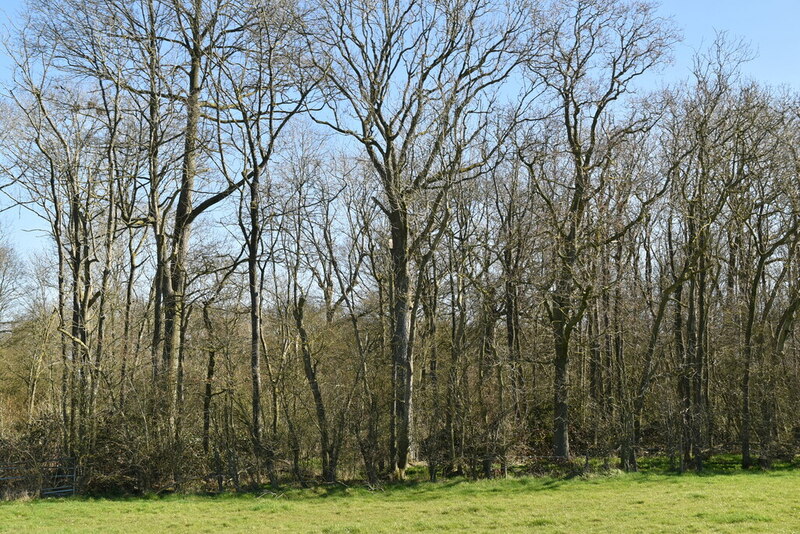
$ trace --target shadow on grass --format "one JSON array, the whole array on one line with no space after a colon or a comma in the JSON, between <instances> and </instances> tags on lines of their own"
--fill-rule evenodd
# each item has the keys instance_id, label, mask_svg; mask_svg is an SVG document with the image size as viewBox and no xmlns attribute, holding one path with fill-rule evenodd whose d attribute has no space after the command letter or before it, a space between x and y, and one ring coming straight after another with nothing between
<instances>
[{"instance_id":1,"label":"shadow on grass","mask_svg":"<svg viewBox=\"0 0 800 534\"><path fill-rule=\"evenodd\" d=\"M635 473L624 473L616 469L607 470L594 464L585 472L573 470L563 472L553 471L549 475L535 476L528 474L506 478L475 480L463 477L446 478L436 482L430 482L421 478L405 481L388 481L378 488L370 488L360 481L346 483L322 484L306 488L290 484L273 491L266 486L249 491L212 494L183 494L105 495L78 496L59 499L37 501L42 503L72 501L82 502L103 501L133 502L154 500L159 501L194 499L224 500L233 499L239 500L282 499L286 501L306 501L320 499L346 499L358 496L380 499L397 499L405 501L433 500L496 494L513 494L557 491L566 485L570 486L618 481L622 483L641 484L660 482L676 483L683 477L727 477L733 475L762 476L772 473L800 473L800 462L776 462L767 470L756 467L744 471L740 466L740 457L729 455L719 455L707 459L701 471L687 470L682 473L672 467L668 457L643 457L639 464L640 470Z\"/></svg>"},{"instance_id":2,"label":"shadow on grass","mask_svg":"<svg viewBox=\"0 0 800 534\"><path fill-rule=\"evenodd\" d=\"M766 473L772 473L791 472L800 470L800 462L795 460L789 461L781 460L772 462L768 467L754 466L749 469L742 469L741 464L741 456L735 455L715 455L708 458L703 462L702 469L698 470L688 464L683 472L676 466L677 460L672 461L664 457L646 457L639 460L639 472L643 474L653 474L669 476L697 476L706 477L740 475L762 475Z\"/></svg>"}]
</instances>

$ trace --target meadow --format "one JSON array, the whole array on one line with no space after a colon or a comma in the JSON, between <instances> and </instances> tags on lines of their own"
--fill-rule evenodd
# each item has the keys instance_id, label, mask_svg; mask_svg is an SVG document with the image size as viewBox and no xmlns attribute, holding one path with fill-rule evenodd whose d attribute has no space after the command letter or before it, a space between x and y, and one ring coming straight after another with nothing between
<instances>
[{"instance_id":1,"label":"meadow","mask_svg":"<svg viewBox=\"0 0 800 534\"><path fill-rule=\"evenodd\" d=\"M341 485L260 493L189 496L176 495L113 499L80 497L61 499L0 502L0 532L236 532L322 532L326 533L437 532L800 532L800 471L786 470L745 472L734 470L710 474L612 473L563 479L544 477L527 477L473 481L464 479L389 485L380 490Z\"/></svg>"}]
</instances>

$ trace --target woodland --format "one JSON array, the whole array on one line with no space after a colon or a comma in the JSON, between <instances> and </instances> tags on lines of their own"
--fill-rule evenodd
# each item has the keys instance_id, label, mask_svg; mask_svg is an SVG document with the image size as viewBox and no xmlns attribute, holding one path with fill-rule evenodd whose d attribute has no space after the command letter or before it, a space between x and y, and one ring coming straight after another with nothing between
<instances>
[{"instance_id":1,"label":"woodland","mask_svg":"<svg viewBox=\"0 0 800 534\"><path fill-rule=\"evenodd\" d=\"M419 465L432 480L448 476L493 477L553 464L597 461L635 472L643 457L663 457L676 471L699 470L713 454L735 454L745 469L793 459L800 446L800 342L796 318L800 302L800 92L748 79L741 71L753 53L747 44L722 32L695 54L685 79L666 84L660 77L682 35L648 0L35 0L9 29L4 51L15 66L0 98L0 196L4 210L23 210L40 220L40 252L24 258L9 235L0 234L0 461L29 463L57 457L75 458L85 491L130 493L361 480L374 487Z\"/></svg>"}]
</instances>

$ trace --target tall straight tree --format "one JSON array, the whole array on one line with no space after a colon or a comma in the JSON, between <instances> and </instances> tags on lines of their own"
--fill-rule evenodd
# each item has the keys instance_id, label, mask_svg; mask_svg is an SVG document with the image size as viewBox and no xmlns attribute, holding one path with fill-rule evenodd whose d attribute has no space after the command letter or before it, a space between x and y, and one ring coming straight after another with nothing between
<instances>
[{"instance_id":1,"label":"tall straight tree","mask_svg":"<svg viewBox=\"0 0 800 534\"><path fill-rule=\"evenodd\" d=\"M325 108L314 114L314 119L361 144L382 185L383 197L379 202L389 222L393 293L391 347L394 383L395 456L392 460L398 478L403 478L409 455L413 381L413 355L409 340L414 288L410 267L414 256L419 256L430 233L440 229L447 190L454 181L465 178L480 167L480 162L468 163L488 112L493 106L492 94L515 67L518 56L514 53L522 33L523 12L517 5L499 7L485 0L383 0L376 2L364 0L322 0L316 37L318 49L314 63L325 74L329 95Z\"/></svg>"},{"instance_id":2,"label":"tall straight tree","mask_svg":"<svg viewBox=\"0 0 800 534\"><path fill-rule=\"evenodd\" d=\"M302 38L305 13L299 7L279 2L268 6L259 1L243 0L240 4L240 17L234 27L248 28L225 46L230 52L215 66L216 82L214 86L217 102L231 102L230 106L217 106L217 132L220 137L230 138L241 159L241 168L227 162L224 151L229 150L227 143L219 142L221 170L231 185L238 180L237 174L243 177L246 201L241 203L239 224L242 231L247 257L250 311L251 437L256 457L266 456L268 471L272 483L276 485L272 447L265 445L262 426L261 377L263 335L262 330L262 314L265 262L275 260L263 247L263 226L273 206L262 197L270 190L269 165L276 148L276 141L291 119L301 112L309 94L316 85L308 75L312 70L296 68L304 62L304 42Z\"/></svg>"},{"instance_id":3,"label":"tall straight tree","mask_svg":"<svg viewBox=\"0 0 800 534\"><path fill-rule=\"evenodd\" d=\"M558 184L557 201L544 199L552 209L556 247L554 252L555 270L547 305L554 346L554 423L553 452L556 457L569 458L569 365L571 336L586 308L589 286L581 287L577 275L586 236L582 235L587 206L599 189L602 168L613 156L615 150L629 136L649 127L653 118L647 113L635 112L621 119L614 119L613 112L616 104L632 91L632 82L657 64L665 57L676 38L671 23L656 16L654 4L643 2L630 3L623 0L570 0L554 3L553 14L544 33L545 43L529 62L531 77L545 85L553 103L552 113L558 125L560 150L567 154L562 177L553 177L553 183Z\"/></svg>"}]
</instances>

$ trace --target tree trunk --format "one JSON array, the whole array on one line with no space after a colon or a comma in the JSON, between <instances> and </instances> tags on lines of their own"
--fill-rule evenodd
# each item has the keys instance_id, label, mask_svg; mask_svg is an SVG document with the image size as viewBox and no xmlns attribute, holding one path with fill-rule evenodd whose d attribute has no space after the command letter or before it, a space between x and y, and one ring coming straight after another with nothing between
<instances>
[{"instance_id":1,"label":"tree trunk","mask_svg":"<svg viewBox=\"0 0 800 534\"><path fill-rule=\"evenodd\" d=\"M401 207L392 211L390 217L392 242L391 253L393 272L393 292L394 302L392 303L393 329L391 344L395 382L394 398L396 423L396 459L395 474L398 479L403 479L407 468L410 442L410 424L413 381L413 363L410 358L409 335L409 327L410 283L408 269L408 227L407 214Z\"/></svg>"}]
</instances>

